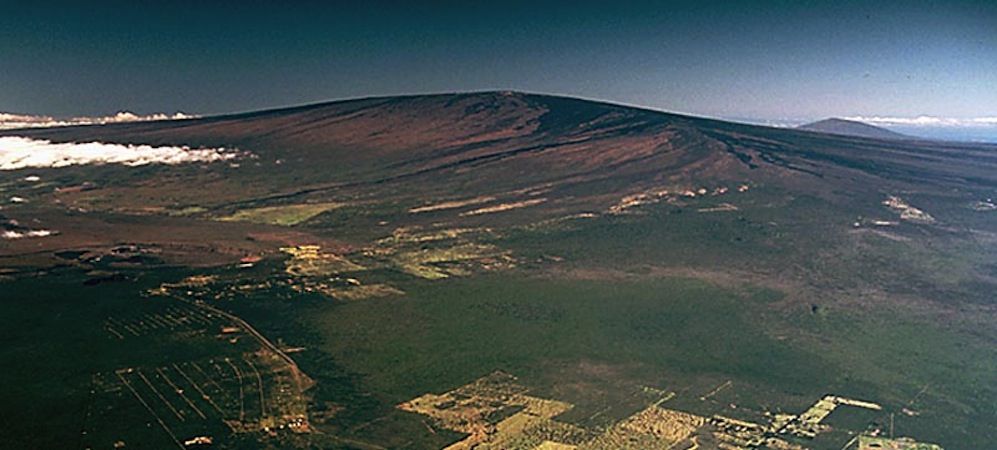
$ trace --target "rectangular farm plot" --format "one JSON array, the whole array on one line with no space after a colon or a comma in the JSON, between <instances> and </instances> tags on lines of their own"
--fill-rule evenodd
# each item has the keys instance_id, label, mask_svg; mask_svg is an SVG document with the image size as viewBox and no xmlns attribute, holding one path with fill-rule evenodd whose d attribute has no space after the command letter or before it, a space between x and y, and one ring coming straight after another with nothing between
<instances>
[{"instance_id":1,"label":"rectangular farm plot","mask_svg":"<svg viewBox=\"0 0 997 450\"><path fill-rule=\"evenodd\" d=\"M95 376L92 407L88 414L84 430L87 442L92 443L95 448L108 447L113 443L134 441L157 448L183 447L183 441L206 435L216 440L242 433L308 432L306 400L289 369L279 365L280 358L270 358L263 353L171 364L158 367L127 368Z\"/></svg>"},{"instance_id":2,"label":"rectangular farm plot","mask_svg":"<svg viewBox=\"0 0 997 450\"><path fill-rule=\"evenodd\" d=\"M109 316L103 324L107 339L116 343L114 351L126 367L99 373L93 379L91 407L84 423L84 441L93 448L109 448L116 444L157 448L185 447L187 442L212 442L219 445L284 433L302 433L311 431L307 418L307 400L303 391L312 384L290 359L242 320L210 305L164 291L168 294L146 297L140 311Z\"/></svg>"},{"instance_id":3,"label":"rectangular farm plot","mask_svg":"<svg viewBox=\"0 0 997 450\"><path fill-rule=\"evenodd\" d=\"M296 204L243 209L238 211L231 215L218 218L219 221L237 221L284 226L294 226L307 221L327 211L342 207L344 203L328 202L314 203Z\"/></svg>"},{"instance_id":4,"label":"rectangular farm plot","mask_svg":"<svg viewBox=\"0 0 997 450\"><path fill-rule=\"evenodd\" d=\"M118 315L110 316L105 320L104 328L112 337L122 340L135 337L197 331L210 332L218 332L228 325L228 321L221 317L187 305L175 302L165 303L160 307L141 315Z\"/></svg>"}]
</instances>

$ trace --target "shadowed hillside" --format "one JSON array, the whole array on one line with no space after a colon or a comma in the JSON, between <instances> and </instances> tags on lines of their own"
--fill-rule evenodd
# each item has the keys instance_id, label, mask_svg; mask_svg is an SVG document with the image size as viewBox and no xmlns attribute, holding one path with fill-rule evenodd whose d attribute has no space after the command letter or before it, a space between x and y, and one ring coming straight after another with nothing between
<instances>
[{"instance_id":1,"label":"shadowed hillside","mask_svg":"<svg viewBox=\"0 0 997 450\"><path fill-rule=\"evenodd\" d=\"M831 118L799 126L798 129L829 134L890 140L914 140L914 138L879 127L856 121L835 118Z\"/></svg>"}]
</instances>

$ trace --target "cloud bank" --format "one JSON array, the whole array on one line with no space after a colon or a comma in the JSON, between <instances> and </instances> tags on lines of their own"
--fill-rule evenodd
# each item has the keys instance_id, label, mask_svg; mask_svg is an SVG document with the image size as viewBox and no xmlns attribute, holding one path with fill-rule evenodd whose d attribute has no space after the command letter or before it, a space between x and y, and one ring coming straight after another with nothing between
<instances>
[{"instance_id":1,"label":"cloud bank","mask_svg":"<svg viewBox=\"0 0 997 450\"><path fill-rule=\"evenodd\" d=\"M140 166L150 164L178 164L200 162L211 162L231 160L244 154L238 151L221 148L202 148L194 149L184 146L174 146L156 147L148 145L126 145L95 142L83 143L58 143L21 137L0 137L0 170L14 170L28 168L55 168L76 165L99 164L120 164L128 166Z\"/></svg>"},{"instance_id":2,"label":"cloud bank","mask_svg":"<svg viewBox=\"0 0 997 450\"><path fill-rule=\"evenodd\" d=\"M961 118L952 118L929 116L907 117L858 116L851 116L844 119L863 122L875 125L890 126L939 127L997 127L997 116L993 117Z\"/></svg>"},{"instance_id":3,"label":"cloud bank","mask_svg":"<svg viewBox=\"0 0 997 450\"><path fill-rule=\"evenodd\" d=\"M49 230L32 230L23 232L8 230L0 233L0 237L4 239L10 240L26 238L30 238L47 237L52 235L56 233Z\"/></svg>"},{"instance_id":4,"label":"cloud bank","mask_svg":"<svg viewBox=\"0 0 997 450\"><path fill-rule=\"evenodd\" d=\"M159 113L148 115L137 115L126 110L110 116L94 117L78 117L66 119L58 119L48 116L25 115L8 113L0 113L0 129L37 128L64 126L90 125L131 122L166 120L178 120L195 118L199 116L191 115L180 112L170 115Z\"/></svg>"}]
</instances>

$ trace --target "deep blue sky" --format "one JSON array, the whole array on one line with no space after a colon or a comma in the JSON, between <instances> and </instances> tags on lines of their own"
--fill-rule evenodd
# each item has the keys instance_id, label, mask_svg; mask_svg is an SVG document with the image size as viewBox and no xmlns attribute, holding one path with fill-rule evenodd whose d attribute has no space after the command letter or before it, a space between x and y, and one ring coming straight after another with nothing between
<instances>
[{"instance_id":1,"label":"deep blue sky","mask_svg":"<svg viewBox=\"0 0 997 450\"><path fill-rule=\"evenodd\" d=\"M508 89L576 95L709 116L769 119L864 115L972 117L997 115L997 1L916 1L630 2L626 1L572 2L374 2L251 2L149 2L132 0L128 2L0 4L0 111L66 116L104 114L126 109L140 113L181 111L210 114L361 96L495 89Z\"/></svg>"}]
</instances>

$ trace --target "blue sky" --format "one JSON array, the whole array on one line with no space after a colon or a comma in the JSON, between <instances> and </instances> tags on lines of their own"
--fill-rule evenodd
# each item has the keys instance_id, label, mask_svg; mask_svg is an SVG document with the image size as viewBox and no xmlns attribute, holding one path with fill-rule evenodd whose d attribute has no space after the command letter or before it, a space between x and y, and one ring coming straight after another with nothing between
<instances>
[{"instance_id":1,"label":"blue sky","mask_svg":"<svg viewBox=\"0 0 997 450\"><path fill-rule=\"evenodd\" d=\"M409 93L509 89L581 96L698 115L776 120L804 120L833 116L899 118L927 116L966 121L997 116L997 1L843 1L639 2L374 2L211 2L117 2L5 5L0 16L0 111L61 116L110 114L116 111L223 113L342 98Z\"/></svg>"}]
</instances>

